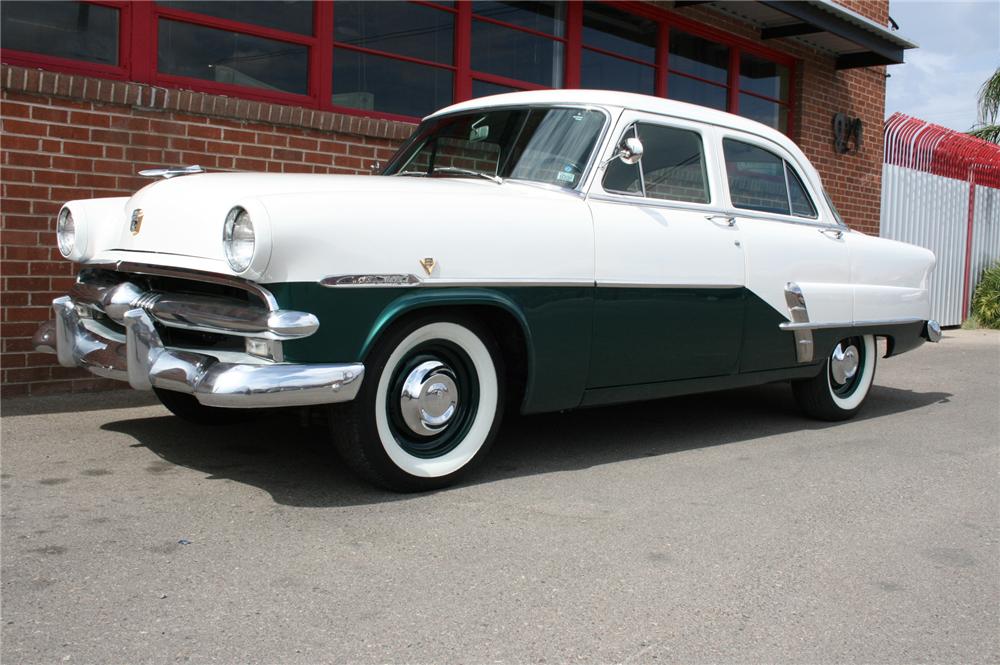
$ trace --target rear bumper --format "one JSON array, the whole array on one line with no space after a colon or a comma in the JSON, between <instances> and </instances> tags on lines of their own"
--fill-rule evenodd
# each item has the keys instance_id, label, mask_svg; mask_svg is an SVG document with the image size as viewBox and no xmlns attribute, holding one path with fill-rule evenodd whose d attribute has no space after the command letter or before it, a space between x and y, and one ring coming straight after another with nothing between
<instances>
[{"instance_id":1,"label":"rear bumper","mask_svg":"<svg viewBox=\"0 0 1000 665\"><path fill-rule=\"evenodd\" d=\"M164 346L149 313L141 308L128 309L122 317L127 333L122 335L109 329L92 319L81 318L74 300L67 295L53 301L55 320L43 324L35 334L34 345L37 350L57 354L60 364L69 367L82 367L99 376L126 381L135 389L148 390L154 387L191 394L205 406L232 408L253 408L315 405L349 401L355 398L363 380L364 366L360 363L338 364L291 364L265 361L246 354L230 352L216 355L181 349L169 349Z\"/></svg>"}]
</instances>

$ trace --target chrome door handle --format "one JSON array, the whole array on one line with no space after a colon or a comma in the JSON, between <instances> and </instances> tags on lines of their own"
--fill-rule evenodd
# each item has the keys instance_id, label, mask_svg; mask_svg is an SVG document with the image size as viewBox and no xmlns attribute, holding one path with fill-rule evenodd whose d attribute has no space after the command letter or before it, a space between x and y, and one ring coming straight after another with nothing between
<instances>
[{"instance_id":1,"label":"chrome door handle","mask_svg":"<svg viewBox=\"0 0 1000 665\"><path fill-rule=\"evenodd\" d=\"M836 239L842 239L844 234L842 230L838 229L827 228L819 229L819 232L825 235L832 237Z\"/></svg>"},{"instance_id":2,"label":"chrome door handle","mask_svg":"<svg viewBox=\"0 0 1000 665\"><path fill-rule=\"evenodd\" d=\"M706 219L714 223L718 221L725 222L727 226L733 227L736 223L735 217L723 215L707 215Z\"/></svg>"}]
</instances>

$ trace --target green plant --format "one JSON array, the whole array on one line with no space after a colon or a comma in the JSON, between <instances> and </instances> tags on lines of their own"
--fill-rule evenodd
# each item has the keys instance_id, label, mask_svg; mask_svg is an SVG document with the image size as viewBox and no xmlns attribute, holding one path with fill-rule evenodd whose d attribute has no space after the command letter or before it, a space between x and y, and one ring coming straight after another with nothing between
<instances>
[{"instance_id":1,"label":"green plant","mask_svg":"<svg viewBox=\"0 0 1000 665\"><path fill-rule=\"evenodd\" d=\"M980 281L975 290L972 300L972 312L982 327L1000 329L1000 260L991 267L984 270Z\"/></svg>"},{"instance_id":2,"label":"green plant","mask_svg":"<svg viewBox=\"0 0 1000 665\"><path fill-rule=\"evenodd\" d=\"M998 121L1000 117L1000 68L998 68L982 86L979 95L979 109L977 126L970 130L969 134L993 143L1000 143L1000 125Z\"/></svg>"}]
</instances>

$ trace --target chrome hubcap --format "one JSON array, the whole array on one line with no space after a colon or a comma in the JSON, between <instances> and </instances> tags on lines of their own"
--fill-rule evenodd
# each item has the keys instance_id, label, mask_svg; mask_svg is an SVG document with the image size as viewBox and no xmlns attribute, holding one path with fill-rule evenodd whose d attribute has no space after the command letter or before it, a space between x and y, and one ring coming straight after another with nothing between
<instances>
[{"instance_id":1,"label":"chrome hubcap","mask_svg":"<svg viewBox=\"0 0 1000 665\"><path fill-rule=\"evenodd\" d=\"M845 348L839 343L833 353L831 359L831 373L835 381L839 384L845 384L853 378L857 372L859 365L859 353L857 348L853 345L849 345Z\"/></svg>"},{"instance_id":2,"label":"chrome hubcap","mask_svg":"<svg viewBox=\"0 0 1000 665\"><path fill-rule=\"evenodd\" d=\"M408 428L415 434L425 436L437 434L446 428L455 414L459 401L459 394L455 374L449 367L438 361L426 361L414 368L405 379L400 396L400 409L403 420Z\"/></svg>"}]
</instances>

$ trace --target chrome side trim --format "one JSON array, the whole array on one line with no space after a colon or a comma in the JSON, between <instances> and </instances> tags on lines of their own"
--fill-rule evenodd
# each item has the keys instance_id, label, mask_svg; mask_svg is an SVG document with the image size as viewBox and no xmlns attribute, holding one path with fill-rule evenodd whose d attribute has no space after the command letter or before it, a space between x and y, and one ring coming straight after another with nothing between
<instances>
[{"instance_id":1,"label":"chrome side trim","mask_svg":"<svg viewBox=\"0 0 1000 665\"><path fill-rule=\"evenodd\" d=\"M349 401L355 398L363 380L364 365L360 363L306 365L263 362L245 354L227 352L226 357L240 362L224 362L208 354L164 347L149 313L137 307L123 314L127 333L124 337L103 328L96 322L81 320L71 298L64 296L53 301L56 351L60 364L70 367L82 367L99 376L128 381L133 388L145 390L155 387L192 394L200 403L210 406L229 408L253 408L303 406Z\"/></svg>"},{"instance_id":2,"label":"chrome side trim","mask_svg":"<svg viewBox=\"0 0 1000 665\"><path fill-rule=\"evenodd\" d=\"M422 279L412 274L349 274L345 275L333 275L323 278L319 283L325 287L380 287L384 286L395 287L408 287L420 285Z\"/></svg>"},{"instance_id":3,"label":"chrome side trim","mask_svg":"<svg viewBox=\"0 0 1000 665\"><path fill-rule=\"evenodd\" d=\"M830 322L787 322L779 324L780 329L793 331L826 329L839 328L849 328L868 327L890 325L903 325L916 323L924 321L922 318L894 318L896 319L865 320Z\"/></svg>"},{"instance_id":4,"label":"chrome side trim","mask_svg":"<svg viewBox=\"0 0 1000 665\"><path fill-rule=\"evenodd\" d=\"M804 296L799 286L793 282L787 282L785 289L785 297L794 325L805 324L809 321L808 312ZM811 329L801 329L795 331L794 336L797 362L807 363L812 361L814 356L814 343ZM788 325L783 323L781 327Z\"/></svg>"},{"instance_id":5,"label":"chrome side trim","mask_svg":"<svg viewBox=\"0 0 1000 665\"><path fill-rule=\"evenodd\" d=\"M666 283L636 282L609 280L604 280L596 283L596 287L601 288L638 288L661 289L729 289L743 288L743 284L709 284L687 283Z\"/></svg>"}]
</instances>

